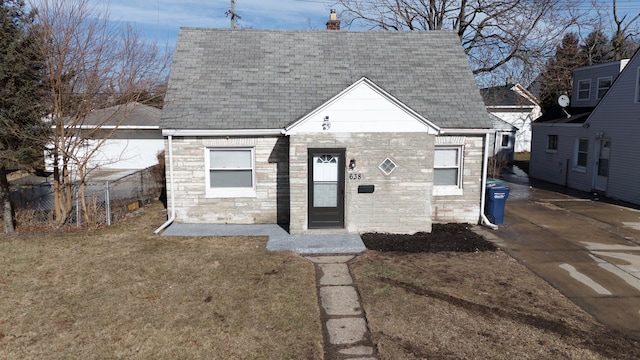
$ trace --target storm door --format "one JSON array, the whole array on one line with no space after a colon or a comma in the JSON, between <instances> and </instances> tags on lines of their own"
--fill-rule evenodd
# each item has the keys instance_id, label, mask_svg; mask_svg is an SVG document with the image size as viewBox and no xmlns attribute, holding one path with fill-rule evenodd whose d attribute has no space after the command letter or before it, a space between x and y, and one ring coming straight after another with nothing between
<instances>
[{"instance_id":1,"label":"storm door","mask_svg":"<svg viewBox=\"0 0 640 360\"><path fill-rule=\"evenodd\" d=\"M609 163L611 148L611 139L600 139L598 143L598 150L596 168L597 170L595 182L595 189L599 191L606 191L608 178L609 167Z\"/></svg>"},{"instance_id":2,"label":"storm door","mask_svg":"<svg viewBox=\"0 0 640 360\"><path fill-rule=\"evenodd\" d=\"M308 203L308 228L312 229L323 228L344 228L344 203L345 149L309 149L308 156L309 167L308 180L308 192L309 196Z\"/></svg>"}]
</instances>

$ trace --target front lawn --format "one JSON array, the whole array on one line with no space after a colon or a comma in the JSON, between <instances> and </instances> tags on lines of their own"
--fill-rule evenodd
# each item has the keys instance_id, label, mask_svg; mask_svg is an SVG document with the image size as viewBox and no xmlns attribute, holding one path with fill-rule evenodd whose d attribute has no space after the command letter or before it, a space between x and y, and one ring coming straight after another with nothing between
<instances>
[{"instance_id":1,"label":"front lawn","mask_svg":"<svg viewBox=\"0 0 640 360\"><path fill-rule=\"evenodd\" d=\"M177 238L154 235L152 231L164 221L160 204L153 204L121 224L91 232L78 231L74 233L36 232L0 237L0 359L140 358L145 359L321 359L323 355L321 326L316 295L314 267L310 262L288 252L266 252L266 238L235 237L231 238Z\"/></svg>"}]
</instances>

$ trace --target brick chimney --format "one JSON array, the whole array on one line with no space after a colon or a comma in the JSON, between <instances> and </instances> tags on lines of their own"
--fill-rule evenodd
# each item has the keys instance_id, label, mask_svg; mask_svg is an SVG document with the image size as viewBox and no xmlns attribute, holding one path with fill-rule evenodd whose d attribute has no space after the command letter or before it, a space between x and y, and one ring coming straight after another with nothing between
<instances>
[{"instance_id":1,"label":"brick chimney","mask_svg":"<svg viewBox=\"0 0 640 360\"><path fill-rule=\"evenodd\" d=\"M328 22L326 24L326 29L329 30L340 30L340 20L337 19L337 17L335 9L331 9L330 18Z\"/></svg>"}]
</instances>

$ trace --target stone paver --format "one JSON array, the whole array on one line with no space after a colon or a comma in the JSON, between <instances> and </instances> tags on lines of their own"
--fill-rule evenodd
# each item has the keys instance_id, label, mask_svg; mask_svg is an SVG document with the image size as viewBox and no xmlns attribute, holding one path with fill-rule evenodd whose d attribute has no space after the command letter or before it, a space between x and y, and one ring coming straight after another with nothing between
<instances>
[{"instance_id":1,"label":"stone paver","mask_svg":"<svg viewBox=\"0 0 640 360\"><path fill-rule=\"evenodd\" d=\"M354 256L309 256L305 257L314 263L318 279L317 285L323 319L323 326L327 337L325 341L325 355L329 358L339 360L345 359L354 360L376 360L376 349L371 341L366 319L360 303L359 296L347 264Z\"/></svg>"},{"instance_id":2,"label":"stone paver","mask_svg":"<svg viewBox=\"0 0 640 360\"><path fill-rule=\"evenodd\" d=\"M330 342L335 345L348 344L359 342L365 340L364 336L367 331L366 323L364 318L358 317L360 318L347 318L329 319L326 323Z\"/></svg>"},{"instance_id":3,"label":"stone paver","mask_svg":"<svg viewBox=\"0 0 640 360\"><path fill-rule=\"evenodd\" d=\"M341 263L339 264L318 264L318 266L322 271L322 276L320 280L320 285L324 286L331 285L350 285L354 282L351 277L346 263Z\"/></svg>"},{"instance_id":4,"label":"stone paver","mask_svg":"<svg viewBox=\"0 0 640 360\"><path fill-rule=\"evenodd\" d=\"M341 315L345 316L354 315L361 315L362 313L357 293L354 287L350 286L324 286L319 289L321 303L327 315Z\"/></svg>"}]
</instances>

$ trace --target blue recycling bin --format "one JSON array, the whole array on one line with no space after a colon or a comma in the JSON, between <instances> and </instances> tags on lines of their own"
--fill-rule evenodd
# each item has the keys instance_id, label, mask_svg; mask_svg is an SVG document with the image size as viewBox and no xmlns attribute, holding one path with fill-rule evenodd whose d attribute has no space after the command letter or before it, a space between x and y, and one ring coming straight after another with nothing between
<instances>
[{"instance_id":1,"label":"blue recycling bin","mask_svg":"<svg viewBox=\"0 0 640 360\"><path fill-rule=\"evenodd\" d=\"M504 214L506 202L509 195L510 188L502 181L487 181L487 197L485 213L486 213L488 219L494 224L502 224L504 221Z\"/></svg>"}]
</instances>

